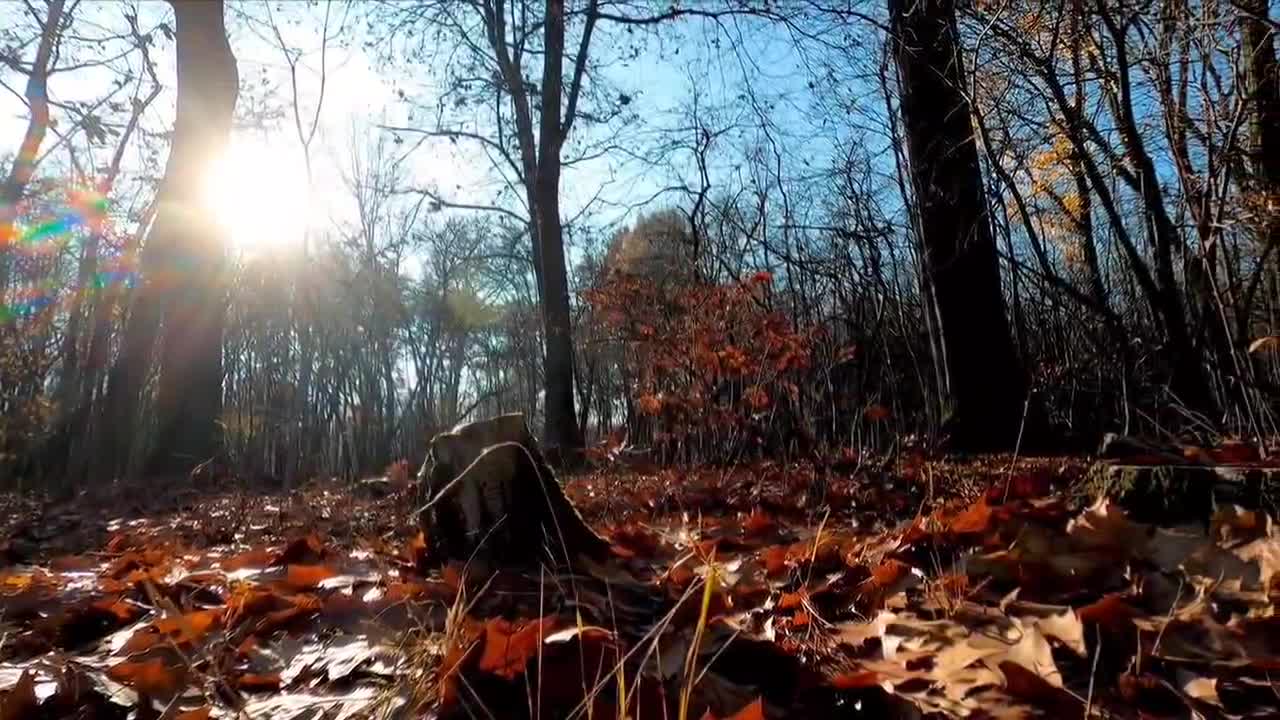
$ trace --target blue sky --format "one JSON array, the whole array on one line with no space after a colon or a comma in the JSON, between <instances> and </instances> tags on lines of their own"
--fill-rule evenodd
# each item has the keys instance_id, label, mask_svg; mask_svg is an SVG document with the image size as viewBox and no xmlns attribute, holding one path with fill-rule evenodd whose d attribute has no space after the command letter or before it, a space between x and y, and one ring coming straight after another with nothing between
<instances>
[{"instance_id":1,"label":"blue sky","mask_svg":"<svg viewBox=\"0 0 1280 720\"><path fill-rule=\"evenodd\" d=\"M686 124L681 114L696 90L702 107L742 106L743 77L750 77L765 104L773 100L767 113L776 130L792 133L784 139L792 152L801 148L819 164L827 160L835 135L814 138L805 128L807 78L793 44L781 30L748 20L726 25L746 50L737 56L716 45L708 23L694 20L666 26L661 34L649 34L642 53L632 61L614 63L603 75L603 81L632 97L639 122L623 129L634 143L656 141L662 130ZM340 186L353 146L377 135L379 123L400 124L408 120L409 106L397 96L404 89L410 100L430 104L431 84L422 67L396 67L364 49L365 27L357 5L342 43L330 43L326 61L327 85L315 155L317 172L308 203L313 222L341 225L349 220L350 204ZM287 64L260 22L270 9L288 45L303 49L299 77L300 103L308 115L314 107L319 88L322 4L247 2L228 12L232 44L241 72L240 112L271 107L288 111L291 97ZM625 208L682 178L693 180L688 156L677 154L660 166L612 156L566 171L563 184L564 216L573 218L585 203L597 198L596 223L616 222L629 217ZM271 189L305 184L302 155L289 115L262 129L239 129L223 181L228 204L254 205ZM486 159L464 147L438 143L416 150L406 161L414 183L433 183L461 201L491 195L492 179ZM170 20L166 3L86 0L80 6L76 28L105 35L124 27L123 12L135 6L144 32ZM9 90L0 89L0 153L12 152L21 137L28 113L21 98L23 77L7 70L0 75ZM88 68L55 76L49 83L50 96L61 101L91 101L101 96L113 72ZM34 24L17 2L0 5L0 27L14 27L14 37L31 36ZM172 126L173 96L166 91L148 112L145 127L155 133ZM158 33L154 55L162 84L173 87L172 44ZM719 145L721 184L732 177L736 163L731 143L752 142L747 132ZM608 57L623 36L619 28L602 26L592 47L599 57ZM249 235L264 223L258 218L238 226L237 236ZM758 117L730 117L721 110L714 122L758 122ZM130 156L125 169L140 170L144 158ZM237 237L241 245L251 246L263 238ZM335 4L329 17L336 28L341 13ZM141 70L135 58L116 63ZM270 204L247 213L267 214ZM682 202L680 196L656 204Z\"/></svg>"}]
</instances>

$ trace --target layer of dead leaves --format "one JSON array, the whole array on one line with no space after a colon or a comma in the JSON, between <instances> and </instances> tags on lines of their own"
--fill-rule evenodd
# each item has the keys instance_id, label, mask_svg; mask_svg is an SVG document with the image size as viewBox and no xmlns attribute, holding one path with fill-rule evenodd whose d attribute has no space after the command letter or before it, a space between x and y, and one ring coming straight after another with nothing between
<instances>
[{"instance_id":1,"label":"layer of dead leaves","mask_svg":"<svg viewBox=\"0 0 1280 720\"><path fill-rule=\"evenodd\" d=\"M1134 523L1106 501L1082 509L1068 504L1057 491L1080 475L1079 463L986 459L964 466L915 462L889 466L853 461L848 468L762 465L725 471L596 474L568 482L570 495L614 544L616 559L577 577L468 578L464 567L430 568L429 541L409 525L410 491L364 499L337 485L271 496L219 494L130 518L106 507L13 505L26 514L0 540L14 549L0 568L0 718L304 718L460 716L772 718L791 717L1273 717L1280 713L1273 677L1280 669L1280 535L1266 516L1226 508L1206 527L1162 528Z\"/></svg>"}]
</instances>

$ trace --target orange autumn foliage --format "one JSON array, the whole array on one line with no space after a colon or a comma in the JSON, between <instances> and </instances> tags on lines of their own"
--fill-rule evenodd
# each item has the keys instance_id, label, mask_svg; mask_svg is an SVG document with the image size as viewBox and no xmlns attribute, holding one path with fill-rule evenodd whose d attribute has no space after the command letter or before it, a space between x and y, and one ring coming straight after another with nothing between
<instances>
[{"instance_id":1,"label":"orange autumn foliage","mask_svg":"<svg viewBox=\"0 0 1280 720\"><path fill-rule=\"evenodd\" d=\"M653 419L652 441L687 442L695 438L716 439L763 426L769 417L798 403L805 372L810 368L815 339L823 332L818 328L796 328L783 313L771 308L772 275L763 271L742 281L721 285L691 282L678 285L617 271L583 295L593 309L594 333L619 346L634 383L631 389L639 414Z\"/></svg>"}]
</instances>

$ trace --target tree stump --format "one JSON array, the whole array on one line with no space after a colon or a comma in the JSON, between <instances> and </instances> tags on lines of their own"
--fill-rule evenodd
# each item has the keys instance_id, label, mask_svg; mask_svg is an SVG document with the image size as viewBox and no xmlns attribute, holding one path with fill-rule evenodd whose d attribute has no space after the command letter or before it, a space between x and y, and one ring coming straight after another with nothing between
<instances>
[{"instance_id":1,"label":"tree stump","mask_svg":"<svg viewBox=\"0 0 1280 720\"><path fill-rule=\"evenodd\" d=\"M589 527L566 496L554 474L545 461L521 414L510 414L457 427L434 438L419 477L421 496L425 503L419 513L419 522L427 536L432 557L440 563L454 561L469 564L473 573L481 574L502 568L525 567L542 563L570 565L581 555L599 559L608 553L609 545Z\"/></svg>"},{"instance_id":2,"label":"tree stump","mask_svg":"<svg viewBox=\"0 0 1280 720\"><path fill-rule=\"evenodd\" d=\"M1099 452L1099 461L1091 469L1081 486L1087 498L1106 497L1117 503L1134 520L1155 525L1174 525L1199 522L1208 526L1214 513L1223 505L1237 505L1250 510L1262 510L1274 516L1280 511L1280 468L1267 467L1254 463L1232 464L1193 464L1178 448L1108 433Z\"/></svg>"}]
</instances>

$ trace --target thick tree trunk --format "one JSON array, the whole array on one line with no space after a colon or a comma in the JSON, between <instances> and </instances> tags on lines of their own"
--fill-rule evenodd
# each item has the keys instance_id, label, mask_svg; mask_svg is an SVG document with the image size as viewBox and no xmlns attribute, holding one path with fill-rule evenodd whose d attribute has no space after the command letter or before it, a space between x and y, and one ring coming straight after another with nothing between
<instances>
[{"instance_id":1,"label":"thick tree trunk","mask_svg":"<svg viewBox=\"0 0 1280 720\"><path fill-rule=\"evenodd\" d=\"M964 72L954 30L953 0L889 0L891 31L900 79L900 103L923 247L924 269L935 300L939 340L937 361L941 369L945 428L957 450L983 450L1013 447L1017 443L1026 390L1026 380L1012 344L1001 284L997 254L984 200L982 178L967 99L963 93Z\"/></svg>"},{"instance_id":2,"label":"thick tree trunk","mask_svg":"<svg viewBox=\"0 0 1280 720\"><path fill-rule=\"evenodd\" d=\"M569 294L559 202L562 132L560 125L565 24L564 0L547 0L543 79L536 200L536 210L542 281L542 308L545 339L545 419L544 438L549 449L560 451L565 458L583 446L575 411L573 354Z\"/></svg>"},{"instance_id":3,"label":"thick tree trunk","mask_svg":"<svg viewBox=\"0 0 1280 720\"><path fill-rule=\"evenodd\" d=\"M160 473L190 468L210 456L216 447L216 424L221 405L222 361L222 335L226 306L222 291L225 260L221 234L211 212L203 206L202 185L207 166L226 148L239 84L236 62L227 41L221 0L170 0L176 16L177 76L177 116L173 141L144 255L144 285L136 295L120 359L112 372L109 406L112 414L109 442L116 472L121 471L132 440L140 392L146 377L162 317L165 326L159 349L160 377L156 402L157 433L154 452L145 470Z\"/></svg>"},{"instance_id":4,"label":"thick tree trunk","mask_svg":"<svg viewBox=\"0 0 1280 720\"><path fill-rule=\"evenodd\" d=\"M188 469L211 456L217 447L217 424L222 402L222 345L226 308L224 277L226 264L224 238L210 210L203 205L202 184L209 164L226 149L238 91L238 68L227 38L221 0L171 0L176 15L178 96L177 119L174 143L165 175L167 202L161 205L152 233L165 238L162 247L173 250L164 267L174 280L166 310L160 353L160 373L156 404L157 443L147 468L151 473Z\"/></svg>"}]
</instances>

